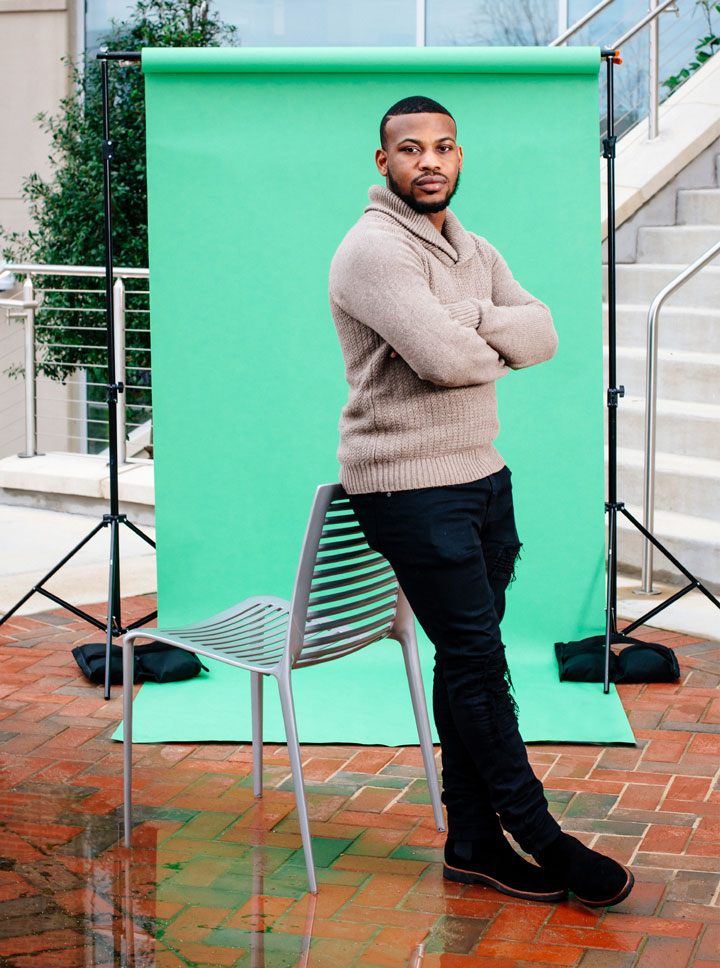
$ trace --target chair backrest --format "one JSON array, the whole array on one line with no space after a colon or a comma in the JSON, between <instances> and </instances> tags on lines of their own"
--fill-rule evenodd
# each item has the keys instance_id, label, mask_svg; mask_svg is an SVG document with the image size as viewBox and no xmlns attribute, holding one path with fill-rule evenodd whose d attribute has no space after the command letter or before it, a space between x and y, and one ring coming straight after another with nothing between
<instances>
[{"instance_id":1,"label":"chair backrest","mask_svg":"<svg viewBox=\"0 0 720 968\"><path fill-rule=\"evenodd\" d=\"M292 600L288 640L289 660L296 666L309 665L341 657L385 637L393 630L398 602L398 584L393 571L385 558L369 547L342 486L337 483L318 486L310 514L299 562Z\"/></svg>"}]
</instances>

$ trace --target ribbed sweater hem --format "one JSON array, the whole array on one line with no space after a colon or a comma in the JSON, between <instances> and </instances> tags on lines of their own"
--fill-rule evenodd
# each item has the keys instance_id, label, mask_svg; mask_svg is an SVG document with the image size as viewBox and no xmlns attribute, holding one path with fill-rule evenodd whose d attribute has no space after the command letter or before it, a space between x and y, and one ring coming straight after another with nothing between
<instances>
[{"instance_id":1,"label":"ribbed sweater hem","mask_svg":"<svg viewBox=\"0 0 720 968\"><path fill-rule=\"evenodd\" d=\"M502 457L492 445L459 454L446 455L430 458L416 458L408 461L349 463L341 464L340 480L347 493L353 494L409 490L466 483L484 478L502 469L504 465Z\"/></svg>"}]
</instances>

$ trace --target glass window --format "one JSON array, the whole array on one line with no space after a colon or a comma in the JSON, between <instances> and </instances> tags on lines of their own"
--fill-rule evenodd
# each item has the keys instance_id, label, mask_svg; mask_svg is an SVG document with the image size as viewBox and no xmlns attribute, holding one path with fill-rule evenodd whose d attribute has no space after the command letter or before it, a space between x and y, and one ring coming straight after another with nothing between
<instances>
[{"instance_id":1,"label":"glass window","mask_svg":"<svg viewBox=\"0 0 720 968\"><path fill-rule=\"evenodd\" d=\"M126 20L135 5L131 0L86 0L85 26L86 50L90 52L96 51L100 45L100 38L107 34L111 26L111 20Z\"/></svg>"},{"instance_id":2,"label":"glass window","mask_svg":"<svg viewBox=\"0 0 720 968\"><path fill-rule=\"evenodd\" d=\"M238 27L236 42L243 46L410 46L415 44L416 0L214 0L213 8L223 20ZM111 19L125 20L135 5L127 0L87 0L86 27L86 47L91 50L97 49L99 39L109 28Z\"/></svg>"},{"instance_id":3,"label":"glass window","mask_svg":"<svg viewBox=\"0 0 720 968\"><path fill-rule=\"evenodd\" d=\"M238 26L238 42L244 46L406 46L415 44L415 0L303 0L216 0L215 6L222 18Z\"/></svg>"},{"instance_id":4,"label":"glass window","mask_svg":"<svg viewBox=\"0 0 720 968\"><path fill-rule=\"evenodd\" d=\"M558 34L558 0L470 0L426 0L426 45L431 46L511 46L546 45Z\"/></svg>"}]
</instances>

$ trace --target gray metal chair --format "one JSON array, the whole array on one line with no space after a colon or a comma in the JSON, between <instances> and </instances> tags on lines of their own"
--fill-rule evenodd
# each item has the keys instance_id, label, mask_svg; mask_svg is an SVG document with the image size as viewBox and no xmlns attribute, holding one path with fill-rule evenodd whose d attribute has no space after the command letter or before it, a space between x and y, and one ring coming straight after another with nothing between
<instances>
[{"instance_id":1,"label":"gray metal chair","mask_svg":"<svg viewBox=\"0 0 720 968\"><path fill-rule=\"evenodd\" d=\"M253 776L255 797L262 797L262 676L273 675L278 684L304 851L311 893L318 893L291 685L291 671L345 656L387 637L399 641L403 655L436 825L441 832L445 828L425 698L421 676L413 614L388 562L369 547L341 484L326 484L317 488L303 543L291 602L271 596L254 596L202 622L176 628L132 630L125 635L123 655L124 764L124 817L125 845L131 846L131 784L133 649L135 639L150 638L248 670L251 674Z\"/></svg>"}]
</instances>

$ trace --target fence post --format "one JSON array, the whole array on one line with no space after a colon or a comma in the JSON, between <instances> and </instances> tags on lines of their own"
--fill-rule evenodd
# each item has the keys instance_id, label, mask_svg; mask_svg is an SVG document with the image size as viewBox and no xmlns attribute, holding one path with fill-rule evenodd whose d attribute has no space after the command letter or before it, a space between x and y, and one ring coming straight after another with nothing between
<instances>
[{"instance_id":1,"label":"fence post","mask_svg":"<svg viewBox=\"0 0 720 968\"><path fill-rule=\"evenodd\" d=\"M22 457L33 457L37 455L36 444L36 397L35 392L36 368L35 339L35 297L32 279L28 274L23 285L23 295L25 323L24 330L25 341L24 354L25 382L25 453L18 455Z\"/></svg>"},{"instance_id":2,"label":"fence post","mask_svg":"<svg viewBox=\"0 0 720 968\"><path fill-rule=\"evenodd\" d=\"M124 464L127 460L126 427L126 397L127 391L125 338L126 334L125 323L125 286L122 278L117 278L113 288L114 314L114 335L115 375L116 383L123 385L124 391L118 395L117 416L117 442L118 464Z\"/></svg>"},{"instance_id":3,"label":"fence post","mask_svg":"<svg viewBox=\"0 0 720 968\"><path fill-rule=\"evenodd\" d=\"M649 85L648 126L648 136L649 140L657 139L659 131L659 17L657 16L649 23L649 60L648 81ZM651 11L657 8L659 0L650 0L649 6Z\"/></svg>"}]
</instances>

